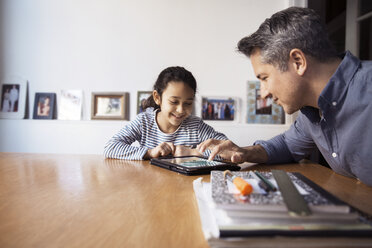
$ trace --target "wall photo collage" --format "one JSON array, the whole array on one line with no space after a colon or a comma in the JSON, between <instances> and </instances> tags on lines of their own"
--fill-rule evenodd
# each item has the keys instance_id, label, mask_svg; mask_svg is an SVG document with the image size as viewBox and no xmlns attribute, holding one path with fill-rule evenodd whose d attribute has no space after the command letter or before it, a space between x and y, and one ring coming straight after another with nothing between
<instances>
[{"instance_id":1,"label":"wall photo collage","mask_svg":"<svg viewBox=\"0 0 372 248\"><path fill-rule=\"evenodd\" d=\"M69 90L63 89L58 95L58 105L57 102L57 94L53 92L36 92L32 109L32 119L82 120L83 114L83 90ZM285 114L282 107L278 105L270 98L261 98L260 85L259 81L247 81L246 104L246 118L244 122L250 124L285 124ZM129 120L129 98L130 94L127 92L91 92L91 120ZM28 84L27 80L15 79L8 79L4 82L0 84L0 118L9 119L22 119L27 118ZM201 110L200 117L206 121L217 121L238 122L241 109L238 98L230 97L201 96ZM143 105L153 91L138 91L136 101L137 114L144 111Z\"/></svg>"}]
</instances>

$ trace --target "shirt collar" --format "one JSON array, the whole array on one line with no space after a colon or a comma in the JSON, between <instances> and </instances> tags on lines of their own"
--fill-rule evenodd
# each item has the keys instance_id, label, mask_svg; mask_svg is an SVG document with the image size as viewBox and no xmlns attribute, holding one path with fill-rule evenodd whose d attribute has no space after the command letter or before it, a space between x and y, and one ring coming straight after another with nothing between
<instances>
[{"instance_id":1,"label":"shirt collar","mask_svg":"<svg viewBox=\"0 0 372 248\"><path fill-rule=\"evenodd\" d=\"M358 69L360 65L360 60L354 56L348 51L343 54L343 59L335 72L321 93L318 101L318 105L324 114L328 108L333 106L337 106L338 103L341 102L347 90L349 84L354 76L355 73Z\"/></svg>"},{"instance_id":2,"label":"shirt collar","mask_svg":"<svg viewBox=\"0 0 372 248\"><path fill-rule=\"evenodd\" d=\"M343 97L347 90L349 84L360 66L360 60L347 51L346 53L342 54L343 59L337 69L321 93L318 100L318 105L323 115L326 115L330 108L335 108L342 101ZM307 116L307 118L313 122L319 122L320 118L319 109L311 107L303 107L301 110L302 113Z\"/></svg>"}]
</instances>

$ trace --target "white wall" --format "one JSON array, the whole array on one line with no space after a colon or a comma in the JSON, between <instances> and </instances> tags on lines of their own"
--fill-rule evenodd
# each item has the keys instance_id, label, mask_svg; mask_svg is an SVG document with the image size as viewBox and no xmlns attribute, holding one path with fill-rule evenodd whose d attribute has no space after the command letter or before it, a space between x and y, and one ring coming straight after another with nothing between
<instances>
[{"instance_id":1,"label":"white wall","mask_svg":"<svg viewBox=\"0 0 372 248\"><path fill-rule=\"evenodd\" d=\"M29 110L31 114L35 92L56 92L58 97L61 89L82 89L85 95L83 121L37 120L0 120L0 151L4 152L79 153L101 153L104 142L122 127L126 123L119 121L90 121L90 103L91 91L126 91L130 93L130 119L136 116L136 96L138 90L150 90L159 72L168 66L177 65L184 66L192 72L198 81L198 96L238 96L242 102L241 114L239 123L209 123L216 128L225 133L235 142L241 145L248 145L258 138L269 138L287 129L289 125L245 125L245 112L246 82L255 78L248 59L235 51L237 42L243 37L255 31L263 20L278 11L287 7L292 3L286 0L83 0L1 0L3 27L1 35L3 59L2 77L14 75L27 79L29 83ZM198 106L197 113L201 112Z\"/></svg>"}]
</instances>

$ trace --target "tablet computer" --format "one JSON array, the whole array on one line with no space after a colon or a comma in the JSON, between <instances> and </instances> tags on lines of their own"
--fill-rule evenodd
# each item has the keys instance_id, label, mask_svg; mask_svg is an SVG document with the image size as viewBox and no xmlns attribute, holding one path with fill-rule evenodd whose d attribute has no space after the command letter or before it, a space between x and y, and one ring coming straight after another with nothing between
<instances>
[{"instance_id":1,"label":"tablet computer","mask_svg":"<svg viewBox=\"0 0 372 248\"><path fill-rule=\"evenodd\" d=\"M187 175L194 175L209 174L213 170L229 170L233 171L240 170L241 167L236 164L222 161L210 161L206 158L197 156L181 156L179 157L168 157L152 158L150 162L151 164L167 169Z\"/></svg>"}]
</instances>

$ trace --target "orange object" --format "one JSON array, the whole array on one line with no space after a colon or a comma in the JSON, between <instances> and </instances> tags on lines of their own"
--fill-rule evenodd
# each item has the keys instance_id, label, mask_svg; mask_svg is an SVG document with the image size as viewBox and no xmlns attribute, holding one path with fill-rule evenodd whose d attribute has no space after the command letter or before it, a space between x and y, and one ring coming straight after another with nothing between
<instances>
[{"instance_id":1,"label":"orange object","mask_svg":"<svg viewBox=\"0 0 372 248\"><path fill-rule=\"evenodd\" d=\"M252 193L253 189L253 187L247 182L243 179L239 177L235 177L233 180L234 185L235 185L240 192L244 195L248 195L248 194Z\"/></svg>"},{"instance_id":2,"label":"orange object","mask_svg":"<svg viewBox=\"0 0 372 248\"><path fill-rule=\"evenodd\" d=\"M224 177L231 181L240 192L244 195L249 195L251 192L252 194L253 189L252 185L247 182L243 179L234 175L228 170L227 170L225 171L224 172Z\"/></svg>"}]
</instances>

